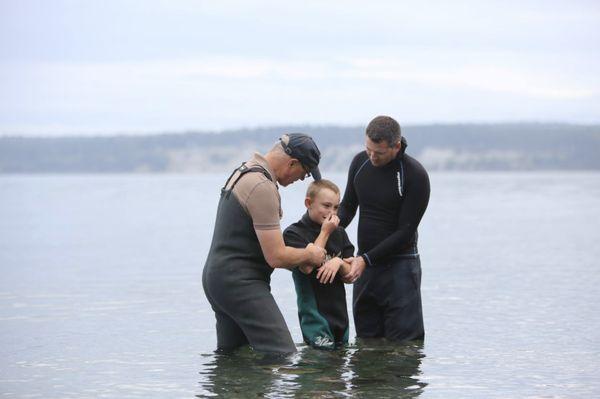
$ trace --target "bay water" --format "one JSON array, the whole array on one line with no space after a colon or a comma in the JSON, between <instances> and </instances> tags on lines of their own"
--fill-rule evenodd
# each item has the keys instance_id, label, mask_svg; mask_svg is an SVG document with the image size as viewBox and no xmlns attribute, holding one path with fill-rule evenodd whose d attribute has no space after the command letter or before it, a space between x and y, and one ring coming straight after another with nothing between
<instances>
[{"instance_id":1,"label":"bay water","mask_svg":"<svg viewBox=\"0 0 600 399\"><path fill-rule=\"evenodd\" d=\"M227 175L0 175L0 398L61 398L324 397L377 398L600 398L600 173L575 172L515 173L431 173L431 202L419 229L423 273L422 290L426 331L425 342L400 345L379 341L355 341L352 325L350 346L333 352L319 351L302 345L291 273L277 269L272 276L272 291L300 351L287 359L271 359L245 348L232 355L216 354L214 318L201 287L202 268L210 244L219 190ZM282 189L283 228L301 217L307 180ZM326 174L344 189L345 174ZM348 229L350 238L356 243L356 219ZM351 286L347 286L348 303L351 304Z\"/></svg>"}]
</instances>

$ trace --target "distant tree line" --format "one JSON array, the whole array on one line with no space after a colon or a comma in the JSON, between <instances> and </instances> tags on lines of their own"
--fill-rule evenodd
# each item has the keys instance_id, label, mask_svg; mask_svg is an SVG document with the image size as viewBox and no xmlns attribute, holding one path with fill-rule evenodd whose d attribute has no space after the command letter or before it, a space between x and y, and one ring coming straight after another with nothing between
<instances>
[{"instance_id":1,"label":"distant tree line","mask_svg":"<svg viewBox=\"0 0 600 399\"><path fill-rule=\"evenodd\" d=\"M250 156L252 151L266 151L282 133L306 132L314 137L323 154L322 170L345 170L354 155L364 147L364 126L280 126L262 128L233 130L218 133L204 132L191 132L138 136L128 135L88 137L0 137L0 173L93 173L174 172L194 173L210 171L225 171ZM407 151L418 159L430 170L600 170L600 125L535 124L440 124L433 125L405 126L402 132L409 144Z\"/></svg>"}]
</instances>

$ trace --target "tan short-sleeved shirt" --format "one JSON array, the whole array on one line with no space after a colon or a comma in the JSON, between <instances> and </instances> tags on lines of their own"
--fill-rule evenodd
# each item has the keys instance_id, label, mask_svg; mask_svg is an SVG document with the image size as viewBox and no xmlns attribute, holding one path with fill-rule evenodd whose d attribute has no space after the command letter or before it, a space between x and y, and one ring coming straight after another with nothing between
<instances>
[{"instance_id":1,"label":"tan short-sleeved shirt","mask_svg":"<svg viewBox=\"0 0 600 399\"><path fill-rule=\"evenodd\" d=\"M282 216L281 201L276 182L274 172L270 169L266 160L262 155L255 153L253 157L245 164L249 167L259 165L266 169L274 180L270 180L262 173L247 173L237 182L233 189L233 193L242 207L249 215L252 219L255 230L267 230L280 228L280 220ZM239 172L235 172L226 188L230 188L231 184L238 178Z\"/></svg>"}]
</instances>

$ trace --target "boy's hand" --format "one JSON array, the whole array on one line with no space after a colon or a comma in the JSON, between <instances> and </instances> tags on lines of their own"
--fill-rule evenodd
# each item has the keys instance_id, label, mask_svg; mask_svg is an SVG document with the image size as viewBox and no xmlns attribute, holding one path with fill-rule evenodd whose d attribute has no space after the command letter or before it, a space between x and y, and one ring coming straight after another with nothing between
<instances>
[{"instance_id":1,"label":"boy's hand","mask_svg":"<svg viewBox=\"0 0 600 399\"><path fill-rule=\"evenodd\" d=\"M341 265L342 260L336 257L336 258L331 259L324 264L319 268L316 276L320 283L324 284L333 282L336 275Z\"/></svg>"},{"instance_id":2,"label":"boy's hand","mask_svg":"<svg viewBox=\"0 0 600 399\"><path fill-rule=\"evenodd\" d=\"M335 231L339 225L340 220L338 216L333 214L331 214L323 223L321 227L321 231L324 232L329 235Z\"/></svg>"}]
</instances>

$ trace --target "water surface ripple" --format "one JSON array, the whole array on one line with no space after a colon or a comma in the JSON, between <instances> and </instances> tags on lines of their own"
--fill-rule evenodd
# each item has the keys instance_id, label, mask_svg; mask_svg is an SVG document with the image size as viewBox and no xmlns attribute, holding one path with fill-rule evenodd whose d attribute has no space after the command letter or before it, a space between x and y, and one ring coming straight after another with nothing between
<instances>
[{"instance_id":1,"label":"water surface ripple","mask_svg":"<svg viewBox=\"0 0 600 399\"><path fill-rule=\"evenodd\" d=\"M423 270L423 297L426 332L425 342L396 345L381 341L356 341L352 324L350 346L335 352L321 352L304 345L298 324L295 294L289 271L276 270L272 279L272 290L300 352L284 360L261 356L246 348L233 355L215 353L214 317L202 291L201 274L212 233L218 190L226 175L154 175L0 176L0 396L6 398L191 398L195 397L470 398L600 398L600 381L597 370L600 363L600 228L600 173L551 173L431 173L432 199L420 229L420 248ZM302 216L305 182L281 189L285 227ZM344 174L327 174L344 188ZM351 240L356 241L356 224L347 229ZM347 287L349 304L352 290Z\"/></svg>"}]
</instances>

